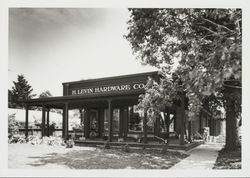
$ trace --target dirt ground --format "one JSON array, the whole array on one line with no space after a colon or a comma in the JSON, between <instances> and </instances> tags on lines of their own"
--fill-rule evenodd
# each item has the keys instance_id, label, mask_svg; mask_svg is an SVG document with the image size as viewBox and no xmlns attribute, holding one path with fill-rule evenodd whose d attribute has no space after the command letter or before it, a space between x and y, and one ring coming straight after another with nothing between
<instances>
[{"instance_id":1,"label":"dirt ground","mask_svg":"<svg viewBox=\"0 0 250 178\"><path fill-rule=\"evenodd\" d=\"M79 147L67 148L60 146L37 145L25 144L9 144L8 161L8 167L11 169L55 169L167 169L171 167L177 163L181 160L187 157L189 155L182 153L173 151L169 151L162 155L159 151L146 150L138 149L132 149L130 153L125 152L120 149L106 149L90 147Z\"/></svg>"},{"instance_id":2,"label":"dirt ground","mask_svg":"<svg viewBox=\"0 0 250 178\"><path fill-rule=\"evenodd\" d=\"M228 151L224 149L223 149L220 151L215 164L213 169L241 169L241 149L239 148L238 150L232 151Z\"/></svg>"}]
</instances>

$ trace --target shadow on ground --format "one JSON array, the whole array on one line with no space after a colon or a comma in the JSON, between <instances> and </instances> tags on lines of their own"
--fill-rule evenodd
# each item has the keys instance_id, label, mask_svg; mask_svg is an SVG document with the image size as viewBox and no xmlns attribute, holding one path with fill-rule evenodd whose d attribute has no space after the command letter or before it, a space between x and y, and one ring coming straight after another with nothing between
<instances>
[{"instance_id":1,"label":"shadow on ground","mask_svg":"<svg viewBox=\"0 0 250 178\"><path fill-rule=\"evenodd\" d=\"M97 148L94 150L73 150L66 153L54 153L46 154L42 156L38 156L28 157L31 159L36 159L27 165L39 167L37 166L43 166L47 164L54 164L67 166L71 169L126 169L124 168L131 169L167 169L171 167L177 163L181 160L187 157L189 155L182 153L173 151L169 151L162 155L158 150L151 151L153 150L133 150L129 153L123 151L119 149L103 149Z\"/></svg>"}]
</instances>

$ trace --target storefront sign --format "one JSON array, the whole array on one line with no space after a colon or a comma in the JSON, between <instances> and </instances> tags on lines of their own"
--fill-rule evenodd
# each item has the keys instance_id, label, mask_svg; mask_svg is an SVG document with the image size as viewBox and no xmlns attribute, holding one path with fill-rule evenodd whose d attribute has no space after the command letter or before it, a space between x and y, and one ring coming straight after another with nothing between
<instances>
[{"instance_id":1,"label":"storefront sign","mask_svg":"<svg viewBox=\"0 0 250 178\"><path fill-rule=\"evenodd\" d=\"M143 83L136 83L134 84L127 84L115 85L107 86L93 87L87 88L73 89L71 92L72 95L77 95L94 94L101 93L118 92L134 90L143 90L145 86L145 84Z\"/></svg>"}]
</instances>

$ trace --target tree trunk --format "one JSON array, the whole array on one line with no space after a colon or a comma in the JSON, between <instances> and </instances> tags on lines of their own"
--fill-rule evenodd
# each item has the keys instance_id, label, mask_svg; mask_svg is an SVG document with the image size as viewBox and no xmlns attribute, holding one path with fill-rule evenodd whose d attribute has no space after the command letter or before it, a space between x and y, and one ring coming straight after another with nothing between
<instances>
[{"instance_id":1,"label":"tree trunk","mask_svg":"<svg viewBox=\"0 0 250 178\"><path fill-rule=\"evenodd\" d=\"M235 101L232 97L228 96L226 102L226 143L225 148L228 150L236 150L238 146L238 139L237 122L237 116L235 110Z\"/></svg>"},{"instance_id":2,"label":"tree trunk","mask_svg":"<svg viewBox=\"0 0 250 178\"><path fill-rule=\"evenodd\" d=\"M147 112L144 113L143 122L143 135L144 133L143 139L144 147L142 148L145 148L145 144L147 144Z\"/></svg>"},{"instance_id":3,"label":"tree trunk","mask_svg":"<svg viewBox=\"0 0 250 178\"><path fill-rule=\"evenodd\" d=\"M188 121L188 141L191 142L192 142L192 121Z\"/></svg>"},{"instance_id":4,"label":"tree trunk","mask_svg":"<svg viewBox=\"0 0 250 178\"><path fill-rule=\"evenodd\" d=\"M182 92L181 99L181 109L180 113L181 111L181 115L180 130L180 136L179 141L180 145L184 145L185 143L184 135L185 131L185 94L186 93Z\"/></svg>"},{"instance_id":5,"label":"tree trunk","mask_svg":"<svg viewBox=\"0 0 250 178\"><path fill-rule=\"evenodd\" d=\"M165 121L166 126L167 138L169 138L169 133L170 119L170 113L168 109L167 111L167 116L164 118L166 118Z\"/></svg>"}]
</instances>

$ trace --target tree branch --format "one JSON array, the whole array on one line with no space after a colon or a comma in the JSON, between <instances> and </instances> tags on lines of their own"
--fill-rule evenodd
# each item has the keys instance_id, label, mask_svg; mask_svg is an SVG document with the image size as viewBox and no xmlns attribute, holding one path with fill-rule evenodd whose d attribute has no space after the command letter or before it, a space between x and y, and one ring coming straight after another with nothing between
<instances>
[{"instance_id":1,"label":"tree branch","mask_svg":"<svg viewBox=\"0 0 250 178\"><path fill-rule=\"evenodd\" d=\"M205 18L202 18L203 20L214 25L222 28L232 33L236 33L236 32L230 29L223 25L218 24L212 21Z\"/></svg>"},{"instance_id":2,"label":"tree branch","mask_svg":"<svg viewBox=\"0 0 250 178\"><path fill-rule=\"evenodd\" d=\"M206 27L202 26L199 26L202 28L208 31L217 36L218 36L218 33L214 31L213 31L210 29Z\"/></svg>"}]
</instances>

